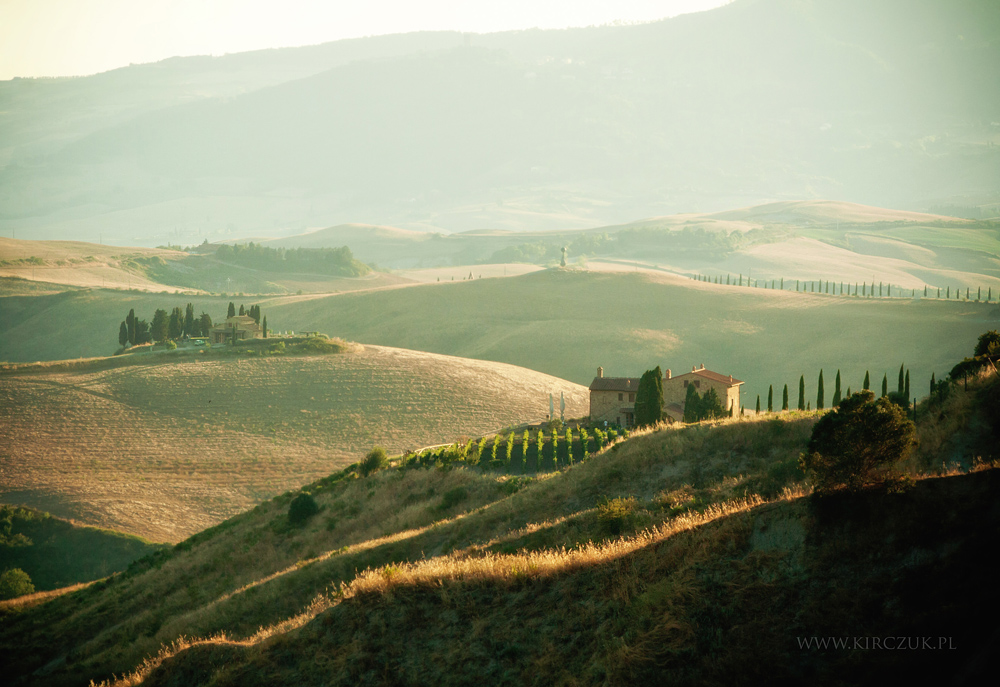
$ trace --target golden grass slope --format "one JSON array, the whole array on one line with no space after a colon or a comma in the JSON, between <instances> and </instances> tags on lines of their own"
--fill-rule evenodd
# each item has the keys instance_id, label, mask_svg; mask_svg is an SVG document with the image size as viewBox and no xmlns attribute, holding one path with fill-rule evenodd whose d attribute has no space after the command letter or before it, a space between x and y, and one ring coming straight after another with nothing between
<instances>
[{"instance_id":1,"label":"golden grass slope","mask_svg":"<svg viewBox=\"0 0 1000 687\"><path fill-rule=\"evenodd\" d=\"M834 676L823 684L856 684L860 673L883 683L893 666L873 674L859 664L895 653L807 653L794 642L797 635L953 635L957 651L947 655L968 662L988 645L997 595L989 553L997 541L995 500L1000 483L987 465L949 472L955 479L920 479L911 493L833 500L822 511L807 504L797 460L818 414L791 412L763 418L643 431L563 471L531 482L468 469L383 471L363 479L343 473L308 486L323 510L301 528L289 527L286 515L291 494L274 499L108 581L8 619L0 629L0 657L25 684L64 685L93 680L130 684L359 684L393 674L414 683L469 684L478 676L492 684L727 684L736 680ZM996 410L998 382L988 377L953 391L967 409L941 424L937 411L953 408L921 404L922 428L987 437L979 416ZM928 670L922 654L905 654L906 670ZM991 411L977 394L992 393ZM956 574L969 584L952 584Z\"/></svg>"},{"instance_id":2,"label":"golden grass slope","mask_svg":"<svg viewBox=\"0 0 1000 687\"><path fill-rule=\"evenodd\" d=\"M356 353L333 356L226 360L163 356L146 365L94 371L76 370L0 373L1 500L30 505L89 524L129 532L154 541L176 541L273 496L359 459L374 444L398 452L490 432L511 424L546 418L550 393L566 396L569 415L587 414L587 390L569 382L513 366L368 345Z\"/></svg>"}]
</instances>

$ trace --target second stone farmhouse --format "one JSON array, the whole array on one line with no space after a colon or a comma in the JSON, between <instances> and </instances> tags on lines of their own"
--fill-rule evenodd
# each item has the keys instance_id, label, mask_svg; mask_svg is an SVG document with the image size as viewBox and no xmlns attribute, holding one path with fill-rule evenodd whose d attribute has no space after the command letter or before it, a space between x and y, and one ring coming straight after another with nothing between
<instances>
[{"instance_id":1,"label":"second stone farmhouse","mask_svg":"<svg viewBox=\"0 0 1000 687\"><path fill-rule=\"evenodd\" d=\"M682 420L688 385L694 385L700 396L710 388L715 389L724 408L728 411L734 407L738 413L740 406L740 387L744 382L729 375L725 375L709 370L703 365L693 367L691 372L675 376L669 368L663 380L664 415L676 421ZM606 422L627 427L634 426L634 415L635 395L638 389L639 378L619 377L604 377L603 368L598 368L598 373L590 386L590 417L593 422Z\"/></svg>"}]
</instances>

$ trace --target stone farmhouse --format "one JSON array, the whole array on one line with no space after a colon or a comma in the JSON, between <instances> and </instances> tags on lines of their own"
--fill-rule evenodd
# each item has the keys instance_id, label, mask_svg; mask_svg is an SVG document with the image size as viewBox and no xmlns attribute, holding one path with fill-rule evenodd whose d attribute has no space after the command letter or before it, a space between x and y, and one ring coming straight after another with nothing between
<instances>
[{"instance_id":1,"label":"stone farmhouse","mask_svg":"<svg viewBox=\"0 0 1000 687\"><path fill-rule=\"evenodd\" d=\"M211 344L228 343L232 338L235 326L237 340L241 340L257 338L263 338L263 330L252 317L245 315L237 315L226 319L225 323L216 325L211 328L208 339Z\"/></svg>"},{"instance_id":2,"label":"stone farmhouse","mask_svg":"<svg viewBox=\"0 0 1000 687\"><path fill-rule=\"evenodd\" d=\"M744 382L733 377L708 370L703 365L693 367L691 372L675 376L667 369L663 381L664 415L675 421L682 421L688 384L693 384L701 396L711 388L715 389L724 408L740 408L740 387ZM598 367L597 375L590 386L590 420L630 427L634 425L634 406L640 378L604 377L603 367Z\"/></svg>"}]
</instances>

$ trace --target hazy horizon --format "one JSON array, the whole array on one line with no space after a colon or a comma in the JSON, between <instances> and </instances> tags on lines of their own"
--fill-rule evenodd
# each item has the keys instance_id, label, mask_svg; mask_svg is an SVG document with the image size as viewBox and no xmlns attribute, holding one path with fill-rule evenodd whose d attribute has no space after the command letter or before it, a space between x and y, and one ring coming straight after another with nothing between
<instances>
[{"instance_id":1,"label":"hazy horizon","mask_svg":"<svg viewBox=\"0 0 1000 687\"><path fill-rule=\"evenodd\" d=\"M0 4L0 42L7 47L0 55L0 79L86 76L136 64L151 63L174 57L229 54L266 49L314 45L346 39L425 31L445 30L484 33L536 28L552 29L653 21L725 5L730 0L629 0L611 5L599 1L530 3L523 0L497 5L477 0L455 3L444 0L416 3L380 0L362 5L295 0L279 5L253 0L241 3L234 0L157 0L140 4L123 0L94 0L84 4L66 0L13 0Z\"/></svg>"}]
</instances>

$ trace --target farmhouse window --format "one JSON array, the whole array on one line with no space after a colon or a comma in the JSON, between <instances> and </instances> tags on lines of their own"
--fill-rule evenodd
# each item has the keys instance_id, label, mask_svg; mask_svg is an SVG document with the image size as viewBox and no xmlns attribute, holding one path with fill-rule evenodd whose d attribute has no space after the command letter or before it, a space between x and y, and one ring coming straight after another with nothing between
<instances>
[{"instance_id":1,"label":"farmhouse window","mask_svg":"<svg viewBox=\"0 0 1000 687\"><path fill-rule=\"evenodd\" d=\"M629 402L634 402L635 398L635 394L633 393L629 393Z\"/></svg>"},{"instance_id":2,"label":"farmhouse window","mask_svg":"<svg viewBox=\"0 0 1000 687\"><path fill-rule=\"evenodd\" d=\"M619 401L623 401L623 393L619 393L618 395L618 399Z\"/></svg>"}]
</instances>

